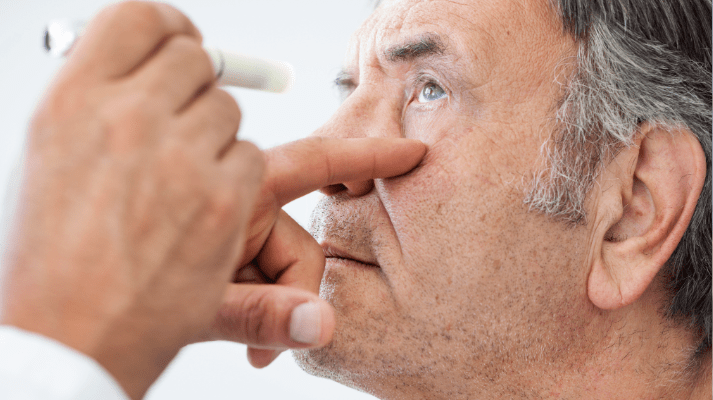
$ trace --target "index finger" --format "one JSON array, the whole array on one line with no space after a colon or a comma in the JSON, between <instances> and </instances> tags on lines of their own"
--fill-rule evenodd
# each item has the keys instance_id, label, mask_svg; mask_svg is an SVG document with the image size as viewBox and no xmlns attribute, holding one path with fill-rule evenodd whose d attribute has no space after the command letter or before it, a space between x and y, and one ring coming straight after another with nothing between
<instances>
[{"instance_id":1,"label":"index finger","mask_svg":"<svg viewBox=\"0 0 713 400\"><path fill-rule=\"evenodd\" d=\"M166 39L173 35L182 34L190 36L202 42L202 37L199 31L185 15L175 8L166 4L151 2L129 1L110 6L103 10L89 23L85 32L78 41L69 58L68 63L72 63L83 72L102 78L114 78L126 75L135 69L145 60L149 58Z\"/></svg>"},{"instance_id":2,"label":"index finger","mask_svg":"<svg viewBox=\"0 0 713 400\"><path fill-rule=\"evenodd\" d=\"M426 152L426 145L419 140L396 138L352 138L346 139L311 137L283 145L266 151L267 168L266 183L268 189L275 196L280 207L295 199L326 186L346 182L393 177L407 173L419 164Z\"/></svg>"}]
</instances>

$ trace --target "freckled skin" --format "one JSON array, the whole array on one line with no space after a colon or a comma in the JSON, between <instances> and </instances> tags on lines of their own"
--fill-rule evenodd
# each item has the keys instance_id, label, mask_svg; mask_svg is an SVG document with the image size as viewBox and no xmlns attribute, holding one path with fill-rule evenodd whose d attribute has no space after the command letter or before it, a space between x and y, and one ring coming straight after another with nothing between
<instances>
[{"instance_id":1,"label":"freckled skin","mask_svg":"<svg viewBox=\"0 0 713 400\"><path fill-rule=\"evenodd\" d=\"M530 212L523 204L524 187L537 169L539 150L552 126L552 111L560 88L555 82L555 71L563 71L561 60L576 53L573 42L561 33L561 23L545 1L429 1L403 0L384 3L353 36L345 65L358 84L334 116L315 135L344 137L397 136L420 139L430 146L422 165L403 177L375 181L372 191L356 195L343 191L326 196L314 211L311 232L319 241L334 240L348 244L347 250L371 252L381 268L350 268L328 259L321 294L336 307L336 329L333 342L323 349L295 352L295 358L305 370L386 399L559 398L561 385L574 382L582 391L569 398L585 398L592 381L566 381L565 372L588 377L585 366L608 336L611 325L597 324L599 313L586 297L589 227L569 227ZM455 55L447 67L456 69L466 78L455 86L441 67L424 62L418 65L389 65L381 53L390 46L425 31L441 34ZM449 95L447 100L418 105L418 90L407 79L420 69L434 76Z\"/></svg>"}]
</instances>

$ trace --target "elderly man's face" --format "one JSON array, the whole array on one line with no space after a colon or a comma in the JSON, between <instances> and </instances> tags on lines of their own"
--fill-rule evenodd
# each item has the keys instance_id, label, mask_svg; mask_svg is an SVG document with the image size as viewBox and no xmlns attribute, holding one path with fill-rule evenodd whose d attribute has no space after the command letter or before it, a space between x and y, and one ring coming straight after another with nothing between
<instances>
[{"instance_id":1,"label":"elderly man's face","mask_svg":"<svg viewBox=\"0 0 713 400\"><path fill-rule=\"evenodd\" d=\"M374 181L374 187L347 183L348 190L335 190L323 199L314 214L312 230L328 256L321 294L337 308L337 330L332 344L324 349L295 354L299 362L308 370L381 395L427 390L445 382L455 391L464 383L516 380L518 368L536 368L564 359L570 346L581 346L594 310L586 298L587 228L571 228L528 211L523 202L525 188L538 168L540 147L553 128L553 113L561 88L556 79L571 70L562 60L574 54L574 43L562 33L561 23L546 1L435 1L403 0L383 4L352 37L342 84L351 92L334 117L316 134L343 137L384 136L415 138L427 143L430 149L419 168L400 178ZM455 399L458 393L442 393Z\"/></svg>"}]
</instances>

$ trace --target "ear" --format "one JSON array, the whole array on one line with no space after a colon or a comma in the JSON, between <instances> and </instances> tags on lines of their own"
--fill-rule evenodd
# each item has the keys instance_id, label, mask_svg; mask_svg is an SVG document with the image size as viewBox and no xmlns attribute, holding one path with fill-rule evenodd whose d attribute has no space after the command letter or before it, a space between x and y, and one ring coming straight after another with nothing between
<instances>
[{"instance_id":1,"label":"ear","mask_svg":"<svg viewBox=\"0 0 713 400\"><path fill-rule=\"evenodd\" d=\"M686 128L658 127L644 123L635 137L633 146L623 149L605 169L598 180L601 190L596 194L593 210L594 219L591 242L590 273L588 279L588 295L593 304L602 309L614 309L631 304L640 297L673 253L689 224L705 180L706 164L704 152L695 136Z\"/></svg>"}]
</instances>

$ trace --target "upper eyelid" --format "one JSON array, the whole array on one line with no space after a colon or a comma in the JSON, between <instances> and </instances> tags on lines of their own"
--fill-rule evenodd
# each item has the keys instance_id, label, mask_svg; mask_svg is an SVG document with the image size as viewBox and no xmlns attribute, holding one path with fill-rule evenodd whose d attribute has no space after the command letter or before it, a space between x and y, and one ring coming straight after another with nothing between
<instances>
[{"instance_id":1,"label":"upper eyelid","mask_svg":"<svg viewBox=\"0 0 713 400\"><path fill-rule=\"evenodd\" d=\"M427 82L435 81L435 79L429 74L422 72L421 72L417 74L415 81L416 84L419 84Z\"/></svg>"},{"instance_id":2,"label":"upper eyelid","mask_svg":"<svg viewBox=\"0 0 713 400\"><path fill-rule=\"evenodd\" d=\"M425 84L431 83L437 85L443 89L449 97L450 96L450 92L445 85L443 85L439 79L435 78L431 73L420 72L411 80L411 84L406 84L412 88L405 90L412 93L406 95L410 97L416 94L421 87ZM352 74L343 71L338 73L333 82L335 88L345 97L352 93L358 84L355 81Z\"/></svg>"},{"instance_id":3,"label":"upper eyelid","mask_svg":"<svg viewBox=\"0 0 713 400\"><path fill-rule=\"evenodd\" d=\"M410 90L411 94L409 97L413 98L418 97L419 90L420 92L426 84L434 84L438 86L443 89L443 90L449 98L451 94L447 87L438 79L427 73L420 72L412 82L410 89L407 89L407 94Z\"/></svg>"},{"instance_id":4,"label":"upper eyelid","mask_svg":"<svg viewBox=\"0 0 713 400\"><path fill-rule=\"evenodd\" d=\"M357 86L351 74L343 72L341 72L336 77L333 82L334 86L341 91L346 91L351 90Z\"/></svg>"},{"instance_id":5,"label":"upper eyelid","mask_svg":"<svg viewBox=\"0 0 713 400\"><path fill-rule=\"evenodd\" d=\"M413 82L413 86L421 86L427 83L432 83L437 85L446 90L445 84L442 84L440 79L438 79L429 73L421 72L417 74L417 75Z\"/></svg>"}]
</instances>

